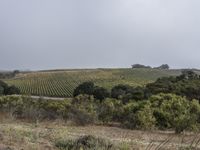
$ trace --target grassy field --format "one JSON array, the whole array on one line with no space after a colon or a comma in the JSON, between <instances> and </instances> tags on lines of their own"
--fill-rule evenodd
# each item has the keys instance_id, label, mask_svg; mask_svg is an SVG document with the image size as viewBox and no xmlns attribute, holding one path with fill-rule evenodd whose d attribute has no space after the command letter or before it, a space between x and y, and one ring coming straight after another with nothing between
<instances>
[{"instance_id":1,"label":"grassy field","mask_svg":"<svg viewBox=\"0 0 200 150\"><path fill-rule=\"evenodd\" d=\"M25 73L18 74L15 78L7 80L6 81L9 85L13 85L17 86L20 90L22 94L28 94L41 96L62 97L71 97L75 88L81 83L85 81L93 81L97 85L110 89L114 86L120 84L127 84L133 86L143 86L148 83L155 81L157 78L165 76L178 75L181 73L181 70L168 70L146 69L85 69L85 70L82 69L78 70L71 70L49 71L45 71Z\"/></svg>"}]
</instances>

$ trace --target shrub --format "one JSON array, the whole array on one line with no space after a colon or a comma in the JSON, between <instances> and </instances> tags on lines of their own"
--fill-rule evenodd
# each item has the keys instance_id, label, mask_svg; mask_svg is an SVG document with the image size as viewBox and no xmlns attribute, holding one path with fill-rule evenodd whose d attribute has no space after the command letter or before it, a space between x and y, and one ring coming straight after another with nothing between
<instances>
[{"instance_id":1,"label":"shrub","mask_svg":"<svg viewBox=\"0 0 200 150\"><path fill-rule=\"evenodd\" d=\"M100 138L96 138L96 137L90 135L86 135L74 140L67 140L57 141L55 145L57 145L55 146L61 150L80 150L78 149L87 150L114 150L119 149L116 147L110 142Z\"/></svg>"},{"instance_id":2,"label":"shrub","mask_svg":"<svg viewBox=\"0 0 200 150\"><path fill-rule=\"evenodd\" d=\"M159 127L161 129L175 129L176 132L179 133L185 130L198 130L199 126L200 112L200 105L197 100L188 101L185 97L178 96L174 94L159 94L150 97L149 101L130 102L125 105L124 106L124 119L122 123L125 127L133 129L135 128L140 129L151 129L155 127Z\"/></svg>"},{"instance_id":3,"label":"shrub","mask_svg":"<svg viewBox=\"0 0 200 150\"><path fill-rule=\"evenodd\" d=\"M0 97L0 107L1 111L4 111L10 113L14 116L18 118L39 119L37 118L44 119L54 119L59 117L66 118L67 115L69 110L70 110L71 101L69 100L58 101L48 100L36 100L29 97L21 96L4 96Z\"/></svg>"},{"instance_id":4,"label":"shrub","mask_svg":"<svg viewBox=\"0 0 200 150\"><path fill-rule=\"evenodd\" d=\"M132 129L145 129L143 130L152 129L155 127L162 129L175 129L176 132L179 133L185 130L199 130L200 120L200 103L196 100L189 101L184 97L178 96L174 94L158 94L150 97L149 100L137 101L130 101L129 103L123 104L123 102L116 99L108 98L101 102L96 100L93 96L89 95L80 95L70 100L70 99L61 101L47 100L42 99L36 100L29 97L19 96L0 96L0 110L6 112L10 113L18 118L25 118L38 120L39 119L55 119L59 118L66 119L70 119L79 125L84 125L94 123L101 121L105 123L116 122L121 123L124 127Z\"/></svg>"},{"instance_id":5,"label":"shrub","mask_svg":"<svg viewBox=\"0 0 200 150\"><path fill-rule=\"evenodd\" d=\"M127 104L124 109L125 109L124 112L125 110L124 116L125 116L123 125L128 128L133 129L135 128L140 129L146 130L149 129L153 129L155 127L156 123L156 119L153 114L153 109L152 111L150 103L144 102L139 102L141 103L136 102L132 102L132 103Z\"/></svg>"},{"instance_id":6,"label":"shrub","mask_svg":"<svg viewBox=\"0 0 200 150\"><path fill-rule=\"evenodd\" d=\"M111 97L117 99L121 98L119 97L122 96L123 96L131 92L132 91L132 87L128 85L124 85L120 84L121 85L118 85L112 88L111 93Z\"/></svg>"},{"instance_id":7,"label":"shrub","mask_svg":"<svg viewBox=\"0 0 200 150\"><path fill-rule=\"evenodd\" d=\"M98 109L98 116L99 120L103 121L104 123L108 123L114 121L121 121L123 116L122 117L123 111L123 104L119 101L115 99L111 99L109 98L107 99L101 103L101 104Z\"/></svg>"},{"instance_id":8,"label":"shrub","mask_svg":"<svg viewBox=\"0 0 200 150\"><path fill-rule=\"evenodd\" d=\"M144 99L146 95L145 94L145 89L144 89L141 87L137 87L133 89L132 94L132 99L137 100L144 100Z\"/></svg>"},{"instance_id":9,"label":"shrub","mask_svg":"<svg viewBox=\"0 0 200 150\"><path fill-rule=\"evenodd\" d=\"M106 98L109 97L110 94L108 90L102 87L95 87L93 94L95 98L100 100L101 101Z\"/></svg>"},{"instance_id":10,"label":"shrub","mask_svg":"<svg viewBox=\"0 0 200 150\"><path fill-rule=\"evenodd\" d=\"M70 116L69 118L73 120L73 121L79 125L84 125L88 124L93 123L97 120L97 114L96 112L98 104L97 100L95 103L95 100L93 96L85 95L80 95L78 96L72 100L72 104L69 116Z\"/></svg>"},{"instance_id":11,"label":"shrub","mask_svg":"<svg viewBox=\"0 0 200 150\"><path fill-rule=\"evenodd\" d=\"M71 101L69 99L61 101L43 100L45 99L41 100L40 100L38 108L37 108L40 112L42 116L40 117L51 119L61 118L66 119L68 118L68 114L70 110L71 106Z\"/></svg>"},{"instance_id":12,"label":"shrub","mask_svg":"<svg viewBox=\"0 0 200 150\"><path fill-rule=\"evenodd\" d=\"M188 101L185 97L178 96L173 94L159 94L161 95L152 96L150 100L151 100L152 105L152 109L154 109L154 115L156 119L157 123L157 125L161 128L174 128L177 133L179 133L195 125L198 121L198 116L200 111L200 107L197 101L193 100L192 102Z\"/></svg>"},{"instance_id":13,"label":"shrub","mask_svg":"<svg viewBox=\"0 0 200 150\"><path fill-rule=\"evenodd\" d=\"M156 119L153 114L153 109L152 111L151 107L149 103L145 105L144 108L143 108L136 113L136 118L135 120L136 128L145 130L152 129L155 127L156 123Z\"/></svg>"}]
</instances>

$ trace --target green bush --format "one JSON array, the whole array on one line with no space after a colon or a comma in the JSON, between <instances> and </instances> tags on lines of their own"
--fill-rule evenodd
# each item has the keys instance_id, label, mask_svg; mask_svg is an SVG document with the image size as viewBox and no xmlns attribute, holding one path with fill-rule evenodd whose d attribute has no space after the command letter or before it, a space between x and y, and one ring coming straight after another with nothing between
<instances>
[{"instance_id":1,"label":"green bush","mask_svg":"<svg viewBox=\"0 0 200 150\"><path fill-rule=\"evenodd\" d=\"M95 101L94 97L93 96L85 95L79 95L72 100L72 104L69 116L70 116L69 118L79 125L83 125L90 124L96 122L98 117L97 118L97 113L98 101Z\"/></svg>"},{"instance_id":2,"label":"green bush","mask_svg":"<svg viewBox=\"0 0 200 150\"><path fill-rule=\"evenodd\" d=\"M70 108L71 102L70 100L59 101L47 100L41 99L43 100L36 100L29 97L23 96L16 96L12 95L14 96L4 96L0 97L0 107L1 111L8 112L14 115L15 117L20 118L36 118L37 116L44 119L46 118L49 119L54 119L60 116L60 117L64 117L67 112ZM53 117L49 114L51 114L55 117Z\"/></svg>"},{"instance_id":3,"label":"green bush","mask_svg":"<svg viewBox=\"0 0 200 150\"><path fill-rule=\"evenodd\" d=\"M200 110L200 106L198 102L195 100L191 101L193 102L187 100L185 97L178 96L173 94L158 94L160 95L153 96L150 98L151 104L153 106L151 106L154 111L154 115L156 119L157 123L157 127L158 126L161 128L174 128L177 133L179 133L183 131L184 130L194 127L198 122L198 118Z\"/></svg>"},{"instance_id":4,"label":"green bush","mask_svg":"<svg viewBox=\"0 0 200 150\"><path fill-rule=\"evenodd\" d=\"M153 111L150 105L151 104L147 104L143 107L145 108L143 108L136 113L136 118L135 122L136 126L137 129L141 129L145 130L152 129L155 127L156 123L156 119L153 114Z\"/></svg>"},{"instance_id":5,"label":"green bush","mask_svg":"<svg viewBox=\"0 0 200 150\"><path fill-rule=\"evenodd\" d=\"M164 129L174 129L178 133L179 133L185 130L199 130L200 124L200 103L196 100L189 101L184 97L178 96L174 94L158 94L150 97L149 100L137 101L130 101L129 103L123 104L123 102L116 99L108 98L101 102L97 100L91 95L80 95L72 99L68 99L60 101L39 99L37 100L29 97L23 96L0 96L0 111L11 113L15 118L32 119L36 120L41 119L55 119L60 118L66 120L70 120L74 122L78 125L92 124L101 122L106 123L111 123L116 122L121 123L124 127L132 129L141 129L146 130L155 128Z\"/></svg>"},{"instance_id":6,"label":"green bush","mask_svg":"<svg viewBox=\"0 0 200 150\"><path fill-rule=\"evenodd\" d=\"M127 94L131 93L131 92L133 88L132 87L128 85L124 85L120 84L121 85L118 85L112 88L111 93L111 97L116 99L120 99L118 98L125 96Z\"/></svg>"},{"instance_id":7,"label":"green bush","mask_svg":"<svg viewBox=\"0 0 200 150\"><path fill-rule=\"evenodd\" d=\"M144 129L146 130L151 129L157 127L161 129L173 129L178 133L179 133L185 130L198 130L199 128L200 116L200 105L197 100L188 101L185 97L178 96L174 94L159 94L157 95L151 96L149 100L147 101L131 102L124 105L124 114L123 112L124 119L122 123L125 127L133 129Z\"/></svg>"},{"instance_id":8,"label":"green bush","mask_svg":"<svg viewBox=\"0 0 200 150\"><path fill-rule=\"evenodd\" d=\"M56 101L48 100L41 99L38 104L37 108L40 112L42 116L40 117L44 118L53 119L60 118L67 119L68 117L68 112L70 111L71 105L71 100L67 99L67 100L60 101Z\"/></svg>"},{"instance_id":9,"label":"green bush","mask_svg":"<svg viewBox=\"0 0 200 150\"><path fill-rule=\"evenodd\" d=\"M118 121L122 120L123 109L123 105L122 102L115 99L107 98L106 100L101 103L98 109L98 116L99 120L103 121L105 123L113 122L114 121Z\"/></svg>"},{"instance_id":10,"label":"green bush","mask_svg":"<svg viewBox=\"0 0 200 150\"><path fill-rule=\"evenodd\" d=\"M150 103L148 103L144 101L145 102L134 102L130 103L125 106L124 111L125 112L123 116L124 116L124 118L123 125L128 128L132 129L137 128L137 129L141 129L145 130L152 129L155 127L156 123L156 119L153 114L153 109L152 111Z\"/></svg>"}]
</instances>

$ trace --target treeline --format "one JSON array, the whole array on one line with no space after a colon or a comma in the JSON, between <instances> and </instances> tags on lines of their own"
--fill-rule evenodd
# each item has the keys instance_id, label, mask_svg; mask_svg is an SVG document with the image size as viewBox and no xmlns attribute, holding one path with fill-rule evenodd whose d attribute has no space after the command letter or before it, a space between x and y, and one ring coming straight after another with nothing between
<instances>
[{"instance_id":1,"label":"treeline","mask_svg":"<svg viewBox=\"0 0 200 150\"><path fill-rule=\"evenodd\" d=\"M74 96L76 96L80 94L83 94L94 95L94 97L100 100L102 100L106 98L114 98L120 100L124 103L126 103L130 101L136 101L148 99L151 95L153 95L161 93L170 93L182 96L186 96L189 100L195 99L200 101L200 76L194 72L190 70L183 70L181 75L180 76L176 76L164 77L157 79L155 82L147 84L145 87L134 87L127 85L122 85L122 84L115 86L109 91L106 89L101 87L95 86L93 82L85 82L79 85L74 91Z\"/></svg>"},{"instance_id":2,"label":"treeline","mask_svg":"<svg viewBox=\"0 0 200 150\"><path fill-rule=\"evenodd\" d=\"M136 64L132 65L133 70L135 68L147 68L151 69L149 68L154 69L165 69L165 70L170 68L168 64L162 64L161 66L155 67L147 66L140 64Z\"/></svg>"},{"instance_id":3,"label":"treeline","mask_svg":"<svg viewBox=\"0 0 200 150\"><path fill-rule=\"evenodd\" d=\"M171 93L176 94L181 96L185 96L186 98L190 100L195 99L199 101L200 101L200 76L194 72L190 70L183 70L181 75L176 77L170 76L172 77L167 77L159 78L156 82L148 84L146 87L146 88L150 94L167 93Z\"/></svg>"}]
</instances>

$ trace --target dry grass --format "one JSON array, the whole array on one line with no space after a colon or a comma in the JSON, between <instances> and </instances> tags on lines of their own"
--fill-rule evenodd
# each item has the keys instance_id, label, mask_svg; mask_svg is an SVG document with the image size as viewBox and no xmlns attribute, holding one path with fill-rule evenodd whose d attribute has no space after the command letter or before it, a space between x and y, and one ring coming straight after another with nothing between
<instances>
[{"instance_id":1,"label":"dry grass","mask_svg":"<svg viewBox=\"0 0 200 150\"><path fill-rule=\"evenodd\" d=\"M54 121L47 121L35 124L30 122L11 119L8 119L1 117L0 130L0 149L8 147L15 150L56 150L55 143L59 140L74 139L86 135L91 135L105 139L109 140L115 144L123 145L124 149L136 149L140 150L147 149L145 150L172 149L186 149L184 148L193 149L198 149L199 147L200 138L199 134L189 133L185 133L181 135L174 134L172 131L152 131L150 132L146 131L128 130L115 127L95 126L74 126L64 122L60 120Z\"/></svg>"}]
</instances>

